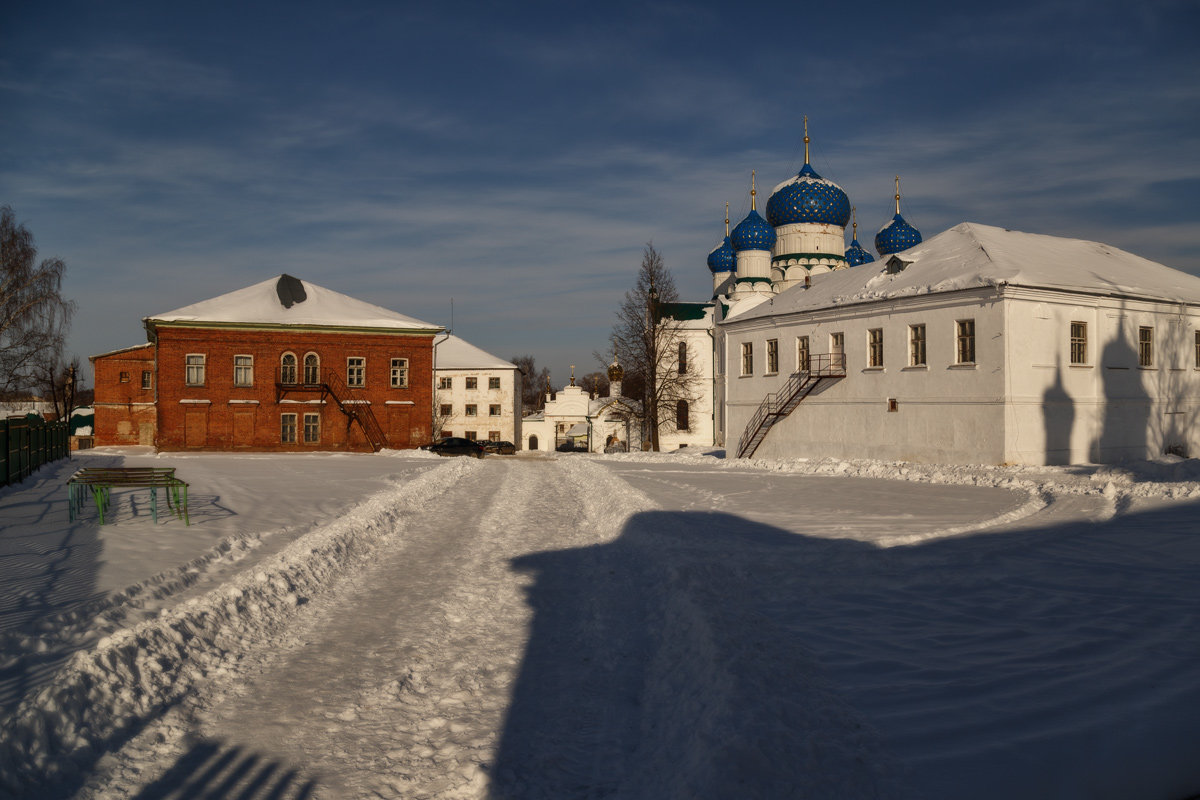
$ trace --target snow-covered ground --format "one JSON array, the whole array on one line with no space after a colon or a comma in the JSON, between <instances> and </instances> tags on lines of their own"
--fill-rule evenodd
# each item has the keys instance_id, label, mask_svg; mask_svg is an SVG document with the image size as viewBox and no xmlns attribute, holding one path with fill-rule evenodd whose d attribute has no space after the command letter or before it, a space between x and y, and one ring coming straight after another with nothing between
<instances>
[{"instance_id":1,"label":"snow-covered ground","mask_svg":"<svg viewBox=\"0 0 1200 800\"><path fill-rule=\"evenodd\" d=\"M0 493L0 796L104 798L231 797L561 798L590 797L1187 798L1200 790L1200 468L1194 461L1173 460L1122 467L960 468L844 461L729 461L703 453L440 459L417 453L280 455L162 454L127 449L84 452ZM191 487L191 527L164 515L153 525L143 492L117 493L113 523L98 527L93 510L69 524L64 481L80 465L173 465Z\"/></svg>"}]
</instances>

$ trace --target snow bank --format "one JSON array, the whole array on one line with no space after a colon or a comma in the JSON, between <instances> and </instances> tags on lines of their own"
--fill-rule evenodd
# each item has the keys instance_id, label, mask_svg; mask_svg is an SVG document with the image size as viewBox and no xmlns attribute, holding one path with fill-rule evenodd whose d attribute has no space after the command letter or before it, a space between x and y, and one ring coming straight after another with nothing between
<instances>
[{"instance_id":1,"label":"snow bank","mask_svg":"<svg viewBox=\"0 0 1200 800\"><path fill-rule=\"evenodd\" d=\"M1200 460L1167 456L1151 461L1137 461L1114 465L1028 466L944 465L908 462L834 458L774 460L762 459L728 459L724 450L688 448L664 453L634 453L597 456L613 460L661 463L665 460L708 465L718 464L721 469L762 470L785 473L911 481L950 485L968 485L1023 490L1047 499L1054 495L1106 495L1118 504L1131 499L1182 499L1200 497Z\"/></svg>"},{"instance_id":2,"label":"snow bank","mask_svg":"<svg viewBox=\"0 0 1200 800\"><path fill-rule=\"evenodd\" d=\"M300 606L335 583L338 578L366 560L392 533L396 519L428 507L450 486L480 464L475 460L455 459L419 476L397 490L380 492L336 521L296 540L281 552L208 593L161 612L157 618L111 633L90 650L77 652L48 685L23 703L5 724L5 735L0 744L0 789L15 793L31 790L35 785L69 780L101 752L110 748L188 693L205 677L221 675L233 669L248 646L286 624Z\"/></svg>"}]
</instances>

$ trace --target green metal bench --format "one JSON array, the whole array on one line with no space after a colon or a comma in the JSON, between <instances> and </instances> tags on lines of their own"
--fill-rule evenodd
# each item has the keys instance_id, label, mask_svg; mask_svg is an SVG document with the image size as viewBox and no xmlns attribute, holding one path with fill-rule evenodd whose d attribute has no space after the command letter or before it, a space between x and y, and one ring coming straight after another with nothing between
<instances>
[{"instance_id":1,"label":"green metal bench","mask_svg":"<svg viewBox=\"0 0 1200 800\"><path fill-rule=\"evenodd\" d=\"M168 509L190 526L187 496L188 484L175 477L175 467L151 467L113 468L82 468L68 480L69 520L73 522L77 519L89 494L93 497L101 525L105 524L105 513L111 505L111 494L114 489L129 489L146 488L150 489L153 522L158 522L158 489L162 488L166 497Z\"/></svg>"}]
</instances>

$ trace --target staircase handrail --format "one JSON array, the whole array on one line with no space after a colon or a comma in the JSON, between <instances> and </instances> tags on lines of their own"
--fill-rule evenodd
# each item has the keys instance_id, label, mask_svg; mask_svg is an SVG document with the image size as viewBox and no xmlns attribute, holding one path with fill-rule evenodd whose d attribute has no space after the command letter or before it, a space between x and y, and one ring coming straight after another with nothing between
<instances>
[{"instance_id":1,"label":"staircase handrail","mask_svg":"<svg viewBox=\"0 0 1200 800\"><path fill-rule=\"evenodd\" d=\"M778 391L768 393L759 405L740 438L738 448L738 458L751 454L778 417L788 414L794 406L793 401L804 398L822 378L845 377L845 357L843 352L825 354L811 354L800 370L791 374Z\"/></svg>"}]
</instances>

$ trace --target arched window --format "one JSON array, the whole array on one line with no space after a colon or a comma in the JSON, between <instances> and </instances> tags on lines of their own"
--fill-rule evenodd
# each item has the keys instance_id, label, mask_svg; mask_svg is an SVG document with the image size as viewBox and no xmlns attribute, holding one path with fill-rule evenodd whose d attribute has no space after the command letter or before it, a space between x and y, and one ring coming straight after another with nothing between
<instances>
[{"instance_id":1,"label":"arched window","mask_svg":"<svg viewBox=\"0 0 1200 800\"><path fill-rule=\"evenodd\" d=\"M320 376L320 363L319 356L315 353L311 352L305 355L304 362L304 385L315 385L321 383Z\"/></svg>"},{"instance_id":2,"label":"arched window","mask_svg":"<svg viewBox=\"0 0 1200 800\"><path fill-rule=\"evenodd\" d=\"M687 343L681 340L678 344L678 374L686 374L688 369L687 348Z\"/></svg>"},{"instance_id":3,"label":"arched window","mask_svg":"<svg viewBox=\"0 0 1200 800\"><path fill-rule=\"evenodd\" d=\"M528 442L528 450L534 451L538 449L538 437L535 435L530 435Z\"/></svg>"},{"instance_id":4,"label":"arched window","mask_svg":"<svg viewBox=\"0 0 1200 800\"><path fill-rule=\"evenodd\" d=\"M681 431L685 431L690 429L689 424L689 407L687 401L683 400L678 400L676 408L676 418L677 429Z\"/></svg>"},{"instance_id":5,"label":"arched window","mask_svg":"<svg viewBox=\"0 0 1200 800\"><path fill-rule=\"evenodd\" d=\"M295 354L288 352L281 355L280 372L280 383L287 385L294 385L297 381L297 360Z\"/></svg>"}]
</instances>

